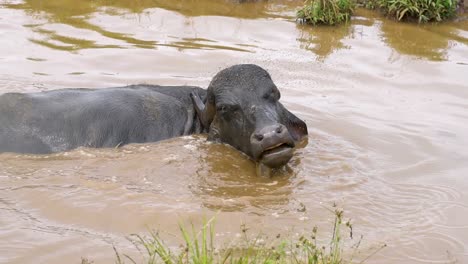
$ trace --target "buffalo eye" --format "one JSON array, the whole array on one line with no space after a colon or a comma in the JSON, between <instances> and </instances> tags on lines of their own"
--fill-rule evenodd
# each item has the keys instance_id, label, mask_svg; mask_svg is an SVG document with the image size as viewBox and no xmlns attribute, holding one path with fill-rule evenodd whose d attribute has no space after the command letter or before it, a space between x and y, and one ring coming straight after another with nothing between
<instances>
[{"instance_id":1,"label":"buffalo eye","mask_svg":"<svg viewBox=\"0 0 468 264\"><path fill-rule=\"evenodd\" d=\"M263 98L270 101L278 101L280 99L280 95L279 91L275 90L272 91L263 95Z\"/></svg>"},{"instance_id":2,"label":"buffalo eye","mask_svg":"<svg viewBox=\"0 0 468 264\"><path fill-rule=\"evenodd\" d=\"M216 111L217 109L217 112L223 113L227 111L227 107L224 105L219 105L221 106L217 106Z\"/></svg>"},{"instance_id":3,"label":"buffalo eye","mask_svg":"<svg viewBox=\"0 0 468 264\"><path fill-rule=\"evenodd\" d=\"M223 105L218 105L216 109L218 110L216 111L224 115L229 114L233 114L237 112L238 109L239 111L239 107L238 105L222 104Z\"/></svg>"}]
</instances>

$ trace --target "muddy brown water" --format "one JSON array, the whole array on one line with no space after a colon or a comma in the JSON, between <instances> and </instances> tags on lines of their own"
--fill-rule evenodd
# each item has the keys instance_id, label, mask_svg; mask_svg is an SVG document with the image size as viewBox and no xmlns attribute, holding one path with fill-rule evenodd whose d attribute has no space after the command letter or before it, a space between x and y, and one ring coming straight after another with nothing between
<instances>
[{"instance_id":1,"label":"muddy brown water","mask_svg":"<svg viewBox=\"0 0 468 264\"><path fill-rule=\"evenodd\" d=\"M357 259L364 259L383 244L389 245L368 259L369 263L468 263L468 76L468 20L433 25L414 25L390 21L373 12L359 10L349 26L314 28L295 24L294 14L301 1L278 1L238 4L227 1L92 1L50 0L2 1L0 7L0 92L34 92L67 87L105 87L139 83L207 86L212 76L224 67L239 63L256 63L269 71L282 93L282 101L289 109L307 122L310 132L308 143L299 147L288 167L270 178L256 177L254 164L244 156L227 146L207 143L203 134L151 144L135 144L116 149L78 149L70 152L44 156L9 154L0 154L0 263L79 263L82 256L100 263L114 263L113 247L138 259L140 255L126 237L133 233L144 234L150 229L158 229L177 248L178 222L192 222L198 225L206 218L216 216L217 239L224 242L234 240L239 236L241 224L246 224L251 232L294 237L309 232L316 224L323 239L330 234L333 216L328 209L336 202L354 222L354 243L363 236Z\"/></svg>"}]
</instances>

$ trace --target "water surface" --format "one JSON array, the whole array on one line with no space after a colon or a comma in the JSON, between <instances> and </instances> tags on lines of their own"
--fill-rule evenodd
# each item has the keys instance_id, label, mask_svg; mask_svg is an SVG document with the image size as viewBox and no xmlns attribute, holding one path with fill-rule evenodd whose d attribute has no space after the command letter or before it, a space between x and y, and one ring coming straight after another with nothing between
<instances>
[{"instance_id":1,"label":"water surface","mask_svg":"<svg viewBox=\"0 0 468 264\"><path fill-rule=\"evenodd\" d=\"M217 0L181 1L38 1L3 1L0 10L0 92L33 92L70 87L96 88L139 83L207 86L213 75L222 69L236 63L255 63L267 69L282 93L282 102L294 113L306 121L310 133L307 144L299 147L288 167L270 178L256 177L254 164L243 155L227 146L208 143L202 134L150 144L135 144L116 149L82 149L50 155L0 154L0 263L50 263L79 262L82 256L100 263L114 263L113 245L132 256L140 255L125 237L132 233L145 233L149 228L160 229L176 247L180 242L174 236L178 231L177 221L199 223L216 214L217 238L228 241L239 233L242 222L255 231L274 236L278 233L293 237L319 225L319 235L328 236L333 216L328 210L335 202L354 223L355 240L363 234L358 259L363 259L384 244L389 245L369 259L367 263L461 263L468 262L468 150L468 20L426 26L398 23L386 19L373 12L358 10L350 25L316 28L295 24L294 14L303 1L277 1L238 4L234 2Z\"/></svg>"}]
</instances>

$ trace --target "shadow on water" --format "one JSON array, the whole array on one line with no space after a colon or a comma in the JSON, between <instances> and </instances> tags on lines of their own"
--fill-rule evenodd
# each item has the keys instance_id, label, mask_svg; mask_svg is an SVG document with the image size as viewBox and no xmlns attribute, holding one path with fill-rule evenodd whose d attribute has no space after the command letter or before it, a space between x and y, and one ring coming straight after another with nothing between
<instances>
[{"instance_id":1,"label":"shadow on water","mask_svg":"<svg viewBox=\"0 0 468 264\"><path fill-rule=\"evenodd\" d=\"M115 40L123 41L126 45L105 45L99 44L92 40L61 35L54 30L43 29L44 24L24 25L31 28L33 32L41 34L44 39L30 39L33 43L57 50L72 51L93 48L127 48L128 45L141 48L155 48L159 46L167 46L182 49L223 49L248 52L249 50L236 47L228 47L211 43L198 39L184 39L167 43L162 43L157 40L136 38L131 34L108 30L90 22L96 13L117 17L132 14L143 15L149 8L158 8L174 12L187 17L208 16L222 16L253 19L260 18L285 17L280 13L286 9L297 6L297 2L272 1L194 0L189 1L177 0L173 1L157 0L124 0L108 1L100 0L96 1L92 0L75 1L69 0L26 0L22 3L3 3L5 7L12 9L23 10L29 15L38 19L45 19L49 23L63 24L81 30L88 30L99 34L104 37Z\"/></svg>"}]
</instances>

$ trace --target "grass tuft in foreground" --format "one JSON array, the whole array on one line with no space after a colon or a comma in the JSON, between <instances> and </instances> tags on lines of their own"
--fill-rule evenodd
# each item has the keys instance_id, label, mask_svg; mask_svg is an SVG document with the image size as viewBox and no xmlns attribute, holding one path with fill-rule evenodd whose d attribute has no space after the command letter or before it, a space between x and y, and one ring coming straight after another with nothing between
<instances>
[{"instance_id":1,"label":"grass tuft in foreground","mask_svg":"<svg viewBox=\"0 0 468 264\"><path fill-rule=\"evenodd\" d=\"M259 235L253 238L249 237L247 228L241 227L243 243L236 243L235 247L230 246L226 249L216 249L214 245L214 219L210 220L197 232L193 226L189 230L180 225L180 229L185 245L179 249L173 250L165 244L157 232L152 232L149 237L143 237L139 235L133 235L133 240L137 247L143 246L145 250L145 263L152 264L156 263L173 264L253 264L260 263L267 264L278 263L339 264L352 263L352 258L346 261L343 257L343 249L344 245L342 233L342 227L348 228L350 237L352 239L352 227L349 221L343 222L343 211L336 209L334 223L331 240L325 244L320 244L317 239L318 228L314 227L311 234L307 236L302 236L296 241L280 240L280 235L276 236L276 240L269 242ZM138 263L126 255L121 255L115 250L117 258L116 263L123 264L127 260L134 264ZM354 249L353 254L358 249L360 239Z\"/></svg>"},{"instance_id":2,"label":"grass tuft in foreground","mask_svg":"<svg viewBox=\"0 0 468 264\"><path fill-rule=\"evenodd\" d=\"M297 17L299 21L309 24L316 25L334 25L349 21L354 9L354 0L306 0L304 5L297 13Z\"/></svg>"}]
</instances>

